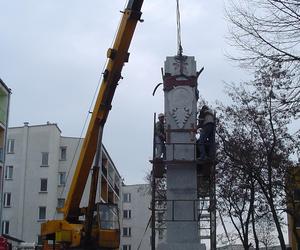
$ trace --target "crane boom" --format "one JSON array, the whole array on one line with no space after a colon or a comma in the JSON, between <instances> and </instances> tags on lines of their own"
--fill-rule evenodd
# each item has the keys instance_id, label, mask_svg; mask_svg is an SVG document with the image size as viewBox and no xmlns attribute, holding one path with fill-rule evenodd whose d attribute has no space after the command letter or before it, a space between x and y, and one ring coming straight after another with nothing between
<instances>
[{"instance_id":1,"label":"crane boom","mask_svg":"<svg viewBox=\"0 0 300 250\"><path fill-rule=\"evenodd\" d=\"M91 166L93 162L96 150L97 140L102 131L110 110L112 101L118 82L121 77L121 73L124 63L128 61L129 52L128 51L135 29L137 23L141 16L141 7L143 3L143 0L131 0L128 4L124 12L114 43L113 48L109 49L107 53L108 61L107 66L103 74L103 79L94 108L87 132L83 144L77 165L63 210L65 219L71 221L77 218L80 212L79 207Z\"/></svg>"},{"instance_id":2,"label":"crane boom","mask_svg":"<svg viewBox=\"0 0 300 250\"><path fill-rule=\"evenodd\" d=\"M60 220L51 220L46 222L41 225L41 235L44 241L44 245L46 248L48 240L53 240L53 246L57 243L62 244L63 248L98 249L119 249L120 237L120 229L112 226L105 227L101 221L101 206L111 212L115 209L115 205L111 204L96 204L95 200L98 180L100 151L101 150L103 129L107 119L111 106L112 101L116 88L121 77L121 73L124 63L128 62L129 55L128 51L137 23L140 19L143 0L129 0L127 6L123 12L122 18L112 48L108 49L107 54L108 60L99 92L95 104L85 138L80 153L76 168L72 180L65 204L62 210L64 214L64 219ZM80 208L80 204L87 181L93 162L95 162L93 169L92 179L88 207L84 208ZM78 218L84 214L84 220Z\"/></svg>"}]
</instances>

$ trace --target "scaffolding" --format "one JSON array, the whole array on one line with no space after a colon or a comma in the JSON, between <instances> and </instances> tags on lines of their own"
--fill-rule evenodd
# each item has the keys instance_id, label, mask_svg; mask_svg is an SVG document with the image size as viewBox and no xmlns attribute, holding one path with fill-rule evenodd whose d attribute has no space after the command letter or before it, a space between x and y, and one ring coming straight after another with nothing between
<instances>
[{"instance_id":1,"label":"scaffolding","mask_svg":"<svg viewBox=\"0 0 300 250\"><path fill-rule=\"evenodd\" d=\"M197 144L193 143L189 144L194 148L194 159L188 163L193 164L197 164L197 200L167 200L166 194L167 188L166 177L168 173L167 166L181 162L177 159L173 159L172 161L167 161L163 158L155 158L155 154L156 146L155 139L153 139L153 158L150 162L152 163L151 180L151 188L152 192L151 207L152 216L151 225L151 249L156 250L156 241L164 238L166 234L166 222L173 221L171 222L183 221L176 219L175 203L180 202L188 202L193 204L193 211L194 215L187 221L198 221L198 226L200 239L206 242L208 242L211 250L216 250L216 194L215 171L215 128L214 130L212 145L210 145L211 151L207 160L201 160L197 159ZM166 218L166 213L167 207L171 208L171 213ZM173 152L178 145L166 144L166 146L173 147ZM156 116L154 113L154 128L155 126Z\"/></svg>"}]
</instances>

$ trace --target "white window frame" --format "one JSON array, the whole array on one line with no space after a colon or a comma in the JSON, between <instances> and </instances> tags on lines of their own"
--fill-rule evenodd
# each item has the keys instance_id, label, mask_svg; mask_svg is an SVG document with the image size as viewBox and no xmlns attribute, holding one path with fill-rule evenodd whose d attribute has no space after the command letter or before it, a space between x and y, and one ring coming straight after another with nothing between
<instances>
[{"instance_id":1,"label":"white window frame","mask_svg":"<svg viewBox=\"0 0 300 250\"><path fill-rule=\"evenodd\" d=\"M131 237L131 227L123 227L122 234L123 232L123 237Z\"/></svg>"},{"instance_id":2,"label":"white window frame","mask_svg":"<svg viewBox=\"0 0 300 250\"><path fill-rule=\"evenodd\" d=\"M41 152L41 167L48 167L49 165L49 152Z\"/></svg>"},{"instance_id":3,"label":"white window frame","mask_svg":"<svg viewBox=\"0 0 300 250\"><path fill-rule=\"evenodd\" d=\"M8 139L7 142L7 153L10 154L14 154L15 152L15 139Z\"/></svg>"},{"instance_id":4,"label":"white window frame","mask_svg":"<svg viewBox=\"0 0 300 250\"><path fill-rule=\"evenodd\" d=\"M38 220L41 221L45 221L47 217L47 210L46 206L39 206L38 215ZM44 212L44 217L40 216L43 214L41 213L43 208Z\"/></svg>"},{"instance_id":5,"label":"white window frame","mask_svg":"<svg viewBox=\"0 0 300 250\"><path fill-rule=\"evenodd\" d=\"M126 203L130 203L131 201L131 193L124 193L123 196L123 202Z\"/></svg>"},{"instance_id":6,"label":"white window frame","mask_svg":"<svg viewBox=\"0 0 300 250\"><path fill-rule=\"evenodd\" d=\"M3 203L4 201L3 206L6 207L11 207L11 199L12 197L10 192L5 192L3 198Z\"/></svg>"},{"instance_id":7,"label":"white window frame","mask_svg":"<svg viewBox=\"0 0 300 250\"><path fill-rule=\"evenodd\" d=\"M47 193L48 191L48 179L46 178L41 178L40 181L40 188L39 192L43 193ZM46 190L42 190L42 183L45 179L46 181Z\"/></svg>"},{"instance_id":8,"label":"white window frame","mask_svg":"<svg viewBox=\"0 0 300 250\"><path fill-rule=\"evenodd\" d=\"M11 165L9 165L5 167L5 180L12 180L13 178L13 166Z\"/></svg>"},{"instance_id":9,"label":"white window frame","mask_svg":"<svg viewBox=\"0 0 300 250\"><path fill-rule=\"evenodd\" d=\"M9 221L5 220L3 220L2 223L2 234L10 235L9 234Z\"/></svg>"},{"instance_id":10,"label":"white window frame","mask_svg":"<svg viewBox=\"0 0 300 250\"><path fill-rule=\"evenodd\" d=\"M67 159L67 147L65 146L61 146L60 149L60 161L66 161ZM64 155L63 153L64 151Z\"/></svg>"},{"instance_id":11,"label":"white window frame","mask_svg":"<svg viewBox=\"0 0 300 250\"><path fill-rule=\"evenodd\" d=\"M124 209L123 212L123 218L126 219L131 219L131 210L129 209Z\"/></svg>"},{"instance_id":12,"label":"white window frame","mask_svg":"<svg viewBox=\"0 0 300 250\"><path fill-rule=\"evenodd\" d=\"M59 172L58 175L58 186L65 186L66 184L66 172Z\"/></svg>"}]
</instances>

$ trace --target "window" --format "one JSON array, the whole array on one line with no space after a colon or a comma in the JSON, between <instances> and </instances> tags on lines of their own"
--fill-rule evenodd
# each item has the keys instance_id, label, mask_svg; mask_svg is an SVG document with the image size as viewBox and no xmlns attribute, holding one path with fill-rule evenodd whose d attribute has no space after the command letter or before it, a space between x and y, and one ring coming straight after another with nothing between
<instances>
[{"instance_id":1,"label":"window","mask_svg":"<svg viewBox=\"0 0 300 250\"><path fill-rule=\"evenodd\" d=\"M41 167L47 167L48 165L48 157L49 153L47 152L42 152L42 162Z\"/></svg>"},{"instance_id":2,"label":"window","mask_svg":"<svg viewBox=\"0 0 300 250\"><path fill-rule=\"evenodd\" d=\"M296 217L295 219L294 217L296 228L299 229L300 227L300 217Z\"/></svg>"},{"instance_id":3,"label":"window","mask_svg":"<svg viewBox=\"0 0 300 250\"><path fill-rule=\"evenodd\" d=\"M11 193L6 192L5 194L4 192L4 205L3 203L4 207L10 207L11 205Z\"/></svg>"},{"instance_id":4,"label":"window","mask_svg":"<svg viewBox=\"0 0 300 250\"><path fill-rule=\"evenodd\" d=\"M65 201L66 200L62 198L58 198L57 204L57 208L63 208Z\"/></svg>"},{"instance_id":5,"label":"window","mask_svg":"<svg viewBox=\"0 0 300 250\"><path fill-rule=\"evenodd\" d=\"M63 146L65 147L60 147L60 160L65 161L66 160L67 148L68 147Z\"/></svg>"},{"instance_id":6,"label":"window","mask_svg":"<svg viewBox=\"0 0 300 250\"><path fill-rule=\"evenodd\" d=\"M123 236L128 237L132 236L131 235L131 228L129 227L123 227Z\"/></svg>"},{"instance_id":7,"label":"window","mask_svg":"<svg viewBox=\"0 0 300 250\"><path fill-rule=\"evenodd\" d=\"M60 186L65 186L66 182L66 172L59 172L58 177L59 177L58 184Z\"/></svg>"},{"instance_id":8,"label":"window","mask_svg":"<svg viewBox=\"0 0 300 250\"><path fill-rule=\"evenodd\" d=\"M158 232L158 237L161 241L164 237L163 229L159 229Z\"/></svg>"},{"instance_id":9,"label":"window","mask_svg":"<svg viewBox=\"0 0 300 250\"><path fill-rule=\"evenodd\" d=\"M294 192L294 201L298 201L299 203L300 199L300 189L295 189Z\"/></svg>"},{"instance_id":10,"label":"window","mask_svg":"<svg viewBox=\"0 0 300 250\"><path fill-rule=\"evenodd\" d=\"M123 245L122 250L131 250L131 245Z\"/></svg>"},{"instance_id":11,"label":"window","mask_svg":"<svg viewBox=\"0 0 300 250\"><path fill-rule=\"evenodd\" d=\"M4 162L4 153L3 148L0 148L0 162Z\"/></svg>"},{"instance_id":12,"label":"window","mask_svg":"<svg viewBox=\"0 0 300 250\"><path fill-rule=\"evenodd\" d=\"M7 234L8 236L9 232L9 221L2 221L2 234Z\"/></svg>"},{"instance_id":13,"label":"window","mask_svg":"<svg viewBox=\"0 0 300 250\"><path fill-rule=\"evenodd\" d=\"M39 210L38 219L41 220L46 220L46 207L45 206L41 206L40 208L39 206Z\"/></svg>"},{"instance_id":14,"label":"window","mask_svg":"<svg viewBox=\"0 0 300 250\"><path fill-rule=\"evenodd\" d=\"M123 218L128 219L132 218L131 217L131 210L123 210Z\"/></svg>"},{"instance_id":15,"label":"window","mask_svg":"<svg viewBox=\"0 0 300 250\"><path fill-rule=\"evenodd\" d=\"M129 193L124 193L123 196L123 202L131 202L131 194Z\"/></svg>"},{"instance_id":16,"label":"window","mask_svg":"<svg viewBox=\"0 0 300 250\"><path fill-rule=\"evenodd\" d=\"M41 235L38 235L37 238L37 244L39 245L43 245L43 239Z\"/></svg>"},{"instance_id":17,"label":"window","mask_svg":"<svg viewBox=\"0 0 300 250\"><path fill-rule=\"evenodd\" d=\"M13 177L13 166L6 166L5 171L5 179L7 180L11 180Z\"/></svg>"},{"instance_id":18,"label":"window","mask_svg":"<svg viewBox=\"0 0 300 250\"><path fill-rule=\"evenodd\" d=\"M43 178L45 179L41 179L40 186L40 192L47 192L47 179Z\"/></svg>"},{"instance_id":19,"label":"window","mask_svg":"<svg viewBox=\"0 0 300 250\"><path fill-rule=\"evenodd\" d=\"M15 140L13 139L8 139L7 144L7 153L12 154L14 153L14 148Z\"/></svg>"}]
</instances>

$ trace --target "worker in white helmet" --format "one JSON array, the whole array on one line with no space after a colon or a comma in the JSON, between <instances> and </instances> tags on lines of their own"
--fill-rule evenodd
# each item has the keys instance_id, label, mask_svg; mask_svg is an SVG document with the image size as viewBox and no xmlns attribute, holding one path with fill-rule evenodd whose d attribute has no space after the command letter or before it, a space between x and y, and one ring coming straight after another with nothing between
<instances>
[{"instance_id":1,"label":"worker in white helmet","mask_svg":"<svg viewBox=\"0 0 300 250\"><path fill-rule=\"evenodd\" d=\"M166 138L165 133L165 118L163 113L160 113L158 116L158 121L156 122L155 129L155 150L156 148L155 157L157 158L161 158L165 156L165 142Z\"/></svg>"}]
</instances>

